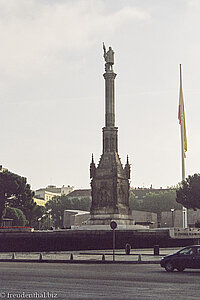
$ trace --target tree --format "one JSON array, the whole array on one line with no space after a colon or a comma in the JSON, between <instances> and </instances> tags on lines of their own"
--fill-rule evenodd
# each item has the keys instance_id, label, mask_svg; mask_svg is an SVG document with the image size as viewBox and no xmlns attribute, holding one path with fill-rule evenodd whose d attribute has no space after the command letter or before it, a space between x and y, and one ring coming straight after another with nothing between
<instances>
[{"instance_id":1,"label":"tree","mask_svg":"<svg viewBox=\"0 0 200 300\"><path fill-rule=\"evenodd\" d=\"M129 205L131 210L146 210L142 208L144 208L143 203L144 200L142 199L143 200L136 198L135 199L135 195L133 191L130 191L129 200Z\"/></svg>"},{"instance_id":2,"label":"tree","mask_svg":"<svg viewBox=\"0 0 200 300\"><path fill-rule=\"evenodd\" d=\"M156 213L160 213L164 211L169 211L173 208L177 210L181 208L180 203L179 205L176 201L176 191L174 190L171 190L167 191L156 193L153 192L147 193L144 199L135 199L133 195L130 194L130 205L131 209L138 210L147 211Z\"/></svg>"},{"instance_id":3,"label":"tree","mask_svg":"<svg viewBox=\"0 0 200 300\"><path fill-rule=\"evenodd\" d=\"M29 221L29 225L34 228L37 229L39 229L39 223L38 219L42 217L46 212L46 210L44 206L37 205L36 204L32 210L31 215L31 220Z\"/></svg>"},{"instance_id":4,"label":"tree","mask_svg":"<svg viewBox=\"0 0 200 300\"><path fill-rule=\"evenodd\" d=\"M191 177L191 175L183 181L181 183L176 191L176 200L177 202L182 204L183 206L187 208L191 208L195 210L198 208L200 208L200 174L196 174L192 175Z\"/></svg>"},{"instance_id":5,"label":"tree","mask_svg":"<svg viewBox=\"0 0 200 300\"><path fill-rule=\"evenodd\" d=\"M63 225L63 220L64 210L71 209L83 210L88 211L90 210L91 203L91 199L89 197L82 199L76 198L70 199L66 196L68 195L63 195L59 197L54 197L53 199L48 201L46 204L46 208L47 210L51 209L51 213L52 219L56 228L58 227L62 227Z\"/></svg>"},{"instance_id":6,"label":"tree","mask_svg":"<svg viewBox=\"0 0 200 300\"><path fill-rule=\"evenodd\" d=\"M182 208L181 207L180 204L179 205L176 201L176 192L175 190L171 190L169 191L161 192L157 194L153 193L151 193L147 194L145 199L144 204L148 211L151 211L156 213L160 213L164 211L170 211L172 208L177 210Z\"/></svg>"},{"instance_id":7,"label":"tree","mask_svg":"<svg viewBox=\"0 0 200 300\"><path fill-rule=\"evenodd\" d=\"M168 190L170 191L166 191L157 193L153 193L151 192L146 194L145 198L141 200L142 199L138 199L134 198L134 194L131 190L130 197L130 208L136 210L152 212L157 214L157 218L160 223L161 217L161 213L165 211L170 211L172 208L176 210L181 209L181 205L176 202L176 191L174 190Z\"/></svg>"},{"instance_id":8,"label":"tree","mask_svg":"<svg viewBox=\"0 0 200 300\"><path fill-rule=\"evenodd\" d=\"M28 222L24 214L21 209L10 207L6 207L4 214L4 218L8 218L13 219L12 225L15 226L26 226Z\"/></svg>"},{"instance_id":9,"label":"tree","mask_svg":"<svg viewBox=\"0 0 200 300\"><path fill-rule=\"evenodd\" d=\"M32 213L33 209L36 205L33 199L34 193L35 192L31 191L30 186L27 182L26 178L13 173L8 171L5 171L0 173L0 219L2 219L3 213L5 209L6 205L7 206L18 208L22 210L29 222L30 224L32 217Z\"/></svg>"}]
</instances>

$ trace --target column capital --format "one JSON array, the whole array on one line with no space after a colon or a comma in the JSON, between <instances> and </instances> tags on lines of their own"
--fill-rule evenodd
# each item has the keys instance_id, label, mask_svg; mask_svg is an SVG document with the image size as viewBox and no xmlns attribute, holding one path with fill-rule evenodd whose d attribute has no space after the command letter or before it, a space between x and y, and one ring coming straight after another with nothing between
<instances>
[{"instance_id":1,"label":"column capital","mask_svg":"<svg viewBox=\"0 0 200 300\"><path fill-rule=\"evenodd\" d=\"M106 79L115 79L117 75L116 73L112 72L107 72L103 74L103 77Z\"/></svg>"}]
</instances>

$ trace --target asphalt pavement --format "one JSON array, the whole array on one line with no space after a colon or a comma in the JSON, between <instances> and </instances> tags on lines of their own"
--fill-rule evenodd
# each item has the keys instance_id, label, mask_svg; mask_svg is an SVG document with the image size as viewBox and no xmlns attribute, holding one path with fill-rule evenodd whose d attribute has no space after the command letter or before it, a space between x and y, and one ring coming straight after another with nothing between
<instances>
[{"instance_id":1,"label":"asphalt pavement","mask_svg":"<svg viewBox=\"0 0 200 300\"><path fill-rule=\"evenodd\" d=\"M0 298L5 299L60 299L75 300L84 299L97 300L95 299L122 300L126 299L133 300L147 300L151 299L156 300L190 300L199 299L200 291L199 279L200 277L200 270L186 270L182 273L175 271L172 273L168 273L157 264L75 264L67 264L59 263L55 264L45 263L32 263L0 262Z\"/></svg>"}]
</instances>

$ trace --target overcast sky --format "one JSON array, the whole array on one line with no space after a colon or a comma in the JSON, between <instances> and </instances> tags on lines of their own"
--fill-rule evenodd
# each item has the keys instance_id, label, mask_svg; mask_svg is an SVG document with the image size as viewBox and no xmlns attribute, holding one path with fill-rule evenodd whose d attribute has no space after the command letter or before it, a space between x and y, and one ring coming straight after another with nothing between
<instances>
[{"instance_id":1,"label":"overcast sky","mask_svg":"<svg viewBox=\"0 0 200 300\"><path fill-rule=\"evenodd\" d=\"M130 157L131 169L131 187L165 187L175 185L181 181L181 165L180 130L178 122L179 64L183 66L183 87L185 106L188 147L186 163L186 176L200 172L199 138L200 120L200 0L36 0L0 0L0 111L1 115L0 138L0 163L11 171L27 178L33 190L52 184L59 186L72 185L76 188L90 188L89 169L92 152L97 164L102 152L102 128L104 124L104 64L102 42L112 47L115 52L116 92L116 125L119 129L119 154L124 165L127 153Z\"/></svg>"}]
</instances>

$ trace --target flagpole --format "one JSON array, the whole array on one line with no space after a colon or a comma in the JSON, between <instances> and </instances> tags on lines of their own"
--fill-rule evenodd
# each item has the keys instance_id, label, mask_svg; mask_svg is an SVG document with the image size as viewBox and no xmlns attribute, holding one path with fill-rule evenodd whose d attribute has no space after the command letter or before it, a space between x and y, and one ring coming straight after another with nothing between
<instances>
[{"instance_id":1,"label":"flagpole","mask_svg":"<svg viewBox=\"0 0 200 300\"><path fill-rule=\"evenodd\" d=\"M186 180L185 179L185 157L184 144L185 140L184 127L184 116L183 99L182 82L182 74L181 63L180 66L180 108L181 126L181 149L182 167L182 181ZM182 211L183 228L187 228L188 227L187 216L187 208L183 206Z\"/></svg>"}]
</instances>

